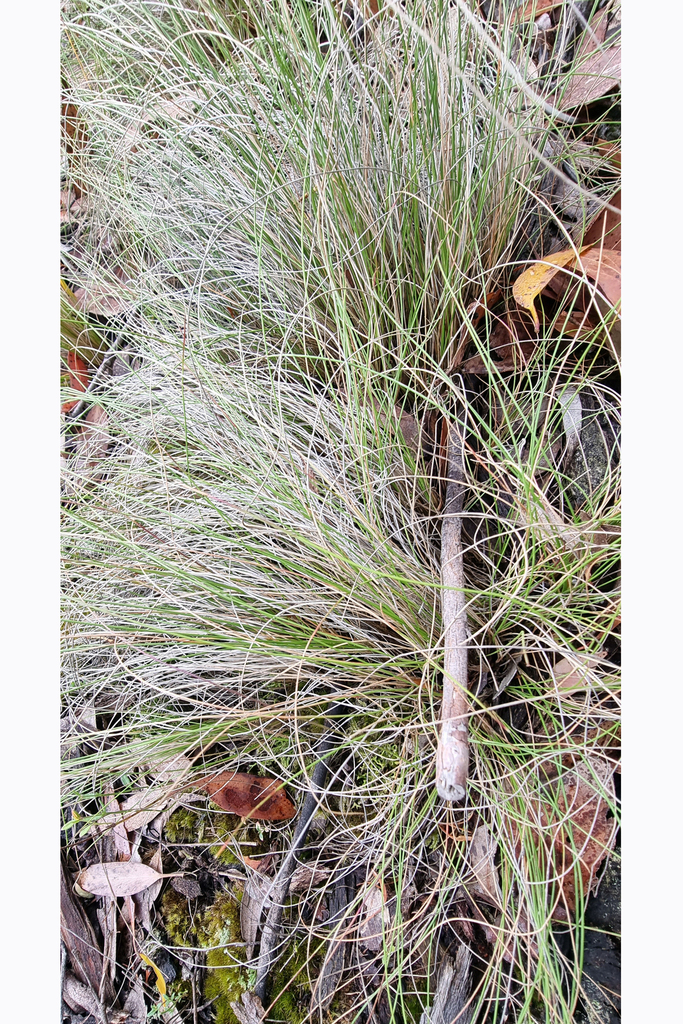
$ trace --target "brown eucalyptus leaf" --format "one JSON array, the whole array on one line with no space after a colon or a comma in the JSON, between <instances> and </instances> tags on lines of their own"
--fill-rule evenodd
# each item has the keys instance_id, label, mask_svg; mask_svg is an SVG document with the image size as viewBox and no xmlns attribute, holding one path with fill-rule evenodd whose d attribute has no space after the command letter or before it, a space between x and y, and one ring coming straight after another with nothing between
<instances>
[{"instance_id":1,"label":"brown eucalyptus leaf","mask_svg":"<svg viewBox=\"0 0 683 1024\"><path fill-rule=\"evenodd\" d=\"M544 772L548 777L546 793L530 800L529 820L537 821L539 827L534 829L536 846L545 849L546 856L553 861L556 884L556 907L552 915L557 918L575 911L578 898L576 872L580 875L582 892L584 899L595 886L598 868L613 846L617 825L615 819L607 817L609 806L598 790L598 785L587 766L581 765L558 776L554 765L549 763ZM602 778L608 790L611 786L610 768L592 758L593 770L598 779ZM521 838L513 824L518 856L522 849Z\"/></svg>"},{"instance_id":2,"label":"brown eucalyptus leaf","mask_svg":"<svg viewBox=\"0 0 683 1024\"><path fill-rule=\"evenodd\" d=\"M558 106L562 111L587 104L601 97L619 85L621 80L621 45L615 45L601 51L597 50L581 61L573 75L568 87L559 99Z\"/></svg>"},{"instance_id":3,"label":"brown eucalyptus leaf","mask_svg":"<svg viewBox=\"0 0 683 1024\"><path fill-rule=\"evenodd\" d=\"M601 251L597 246L582 254L580 261L586 276L595 282L612 305L616 305L621 300L621 254L619 250L611 249L605 249Z\"/></svg>"},{"instance_id":4,"label":"brown eucalyptus leaf","mask_svg":"<svg viewBox=\"0 0 683 1024\"><path fill-rule=\"evenodd\" d=\"M102 896L131 896L147 888L164 877L152 867L138 862L129 861L94 864L80 872L76 880L78 885L85 891L92 894Z\"/></svg>"},{"instance_id":5,"label":"brown eucalyptus leaf","mask_svg":"<svg viewBox=\"0 0 683 1024\"><path fill-rule=\"evenodd\" d=\"M214 776L200 780L195 784L206 791L214 802L225 811L238 815L243 818L271 821L281 821L291 819L296 813L296 808L284 791L284 783L277 780L239 772L224 771Z\"/></svg>"},{"instance_id":6,"label":"brown eucalyptus leaf","mask_svg":"<svg viewBox=\"0 0 683 1024\"><path fill-rule=\"evenodd\" d=\"M583 239L583 246L600 246L604 249L621 249L621 213L608 209L601 209L589 224ZM621 211L621 190L610 199L610 206Z\"/></svg>"}]
</instances>

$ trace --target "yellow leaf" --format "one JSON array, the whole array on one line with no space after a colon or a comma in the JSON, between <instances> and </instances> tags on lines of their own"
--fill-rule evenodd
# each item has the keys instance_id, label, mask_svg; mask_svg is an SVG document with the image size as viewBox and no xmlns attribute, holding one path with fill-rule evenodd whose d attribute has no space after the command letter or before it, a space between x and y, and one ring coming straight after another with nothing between
<instances>
[{"instance_id":1,"label":"yellow leaf","mask_svg":"<svg viewBox=\"0 0 683 1024\"><path fill-rule=\"evenodd\" d=\"M166 984L164 976L152 960L142 952L138 951L141 958L146 964L154 970L156 977L156 986L161 995L162 1003L162 1009L165 1009L166 997Z\"/></svg>"},{"instance_id":2,"label":"yellow leaf","mask_svg":"<svg viewBox=\"0 0 683 1024\"><path fill-rule=\"evenodd\" d=\"M540 322L533 301L560 270L576 259L577 250L571 248L550 255L543 260L535 263L518 277L513 286L513 296L518 304L529 311L532 317L536 331L540 329ZM586 246L577 251L580 253L590 246Z\"/></svg>"}]
</instances>

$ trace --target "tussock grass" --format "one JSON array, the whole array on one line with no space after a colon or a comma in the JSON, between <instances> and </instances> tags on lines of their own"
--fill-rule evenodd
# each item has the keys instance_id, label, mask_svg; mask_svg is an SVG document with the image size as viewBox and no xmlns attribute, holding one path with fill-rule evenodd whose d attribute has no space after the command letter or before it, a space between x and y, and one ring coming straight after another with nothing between
<instances>
[{"instance_id":1,"label":"tussock grass","mask_svg":"<svg viewBox=\"0 0 683 1024\"><path fill-rule=\"evenodd\" d=\"M538 158L549 138L571 150L571 140L505 67L524 67L518 34L492 40L507 58L502 62L460 8L434 4L382 11L355 37L334 4L320 3L89 3L70 5L64 35L68 94L87 126L89 148L77 167L90 210L87 229L67 256L73 275L102 288L104 260L125 270L129 284L108 282L129 305L124 334L137 362L99 395L113 440L96 486L83 486L66 502L64 524L65 710L71 719L96 710L101 727L64 767L65 802L87 824L100 812L106 785L135 788L155 764L183 752L205 764L271 773L304 793L327 707L343 699L348 710L325 806L331 822L320 853L322 863L357 865L398 897L417 879L421 899L396 911L379 956L394 1020L417 1020L432 996L438 942L452 941L457 891L472 885L471 840L477 825L485 822L497 842L501 908L490 958L474 957L472 1021L571 1021L577 1000L584 896L579 862L586 838L568 807L584 783L617 815L613 781L617 683L610 639L618 613L618 397L595 337L574 340L545 329L527 366L514 375L499 373L476 332L470 305L503 282L511 263L530 252L546 163ZM464 812L440 805L433 782L440 693L440 461L427 425L450 418L456 406L467 408L466 580L472 651L471 781ZM601 478L578 489L563 416L578 391L608 453ZM561 901L559 870L574 878L579 895L577 919L569 930L579 954L575 965L563 955L550 919ZM594 657L575 689L558 689L551 670L560 658ZM452 371L470 344L491 366L475 389ZM543 839L564 828L570 854L560 868ZM356 1020L377 992L357 993L343 1019ZM272 827L273 844L287 843L291 825ZM305 925L311 949L326 929ZM305 926L291 919L282 946Z\"/></svg>"}]
</instances>

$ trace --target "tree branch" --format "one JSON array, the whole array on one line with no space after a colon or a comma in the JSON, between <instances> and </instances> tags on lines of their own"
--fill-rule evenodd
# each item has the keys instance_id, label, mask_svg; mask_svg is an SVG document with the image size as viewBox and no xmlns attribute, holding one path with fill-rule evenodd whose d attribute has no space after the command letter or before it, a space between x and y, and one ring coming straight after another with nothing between
<instances>
[{"instance_id":1,"label":"tree branch","mask_svg":"<svg viewBox=\"0 0 683 1024\"><path fill-rule=\"evenodd\" d=\"M444 655L442 725L437 752L436 784L439 795L446 800L460 803L465 797L469 758L467 715L469 708L466 692L468 677L468 638L461 530L465 483L461 426L452 424L449 429L447 453L448 477L441 538L442 615L444 634Z\"/></svg>"}]
</instances>

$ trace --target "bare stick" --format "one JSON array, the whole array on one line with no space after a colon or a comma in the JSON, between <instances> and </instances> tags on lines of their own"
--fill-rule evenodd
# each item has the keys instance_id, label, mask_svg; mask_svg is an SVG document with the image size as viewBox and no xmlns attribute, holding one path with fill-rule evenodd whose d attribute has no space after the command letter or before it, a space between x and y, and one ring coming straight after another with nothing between
<instances>
[{"instance_id":1,"label":"bare stick","mask_svg":"<svg viewBox=\"0 0 683 1024\"><path fill-rule=\"evenodd\" d=\"M442 725L437 752L436 784L439 797L454 802L461 802L465 797L469 757L467 715L469 708L466 692L468 677L468 633L465 606L463 554L462 550L461 525L465 486L463 458L463 441L460 426L450 425L447 452L447 487L441 537L442 616L444 633L444 655Z\"/></svg>"}]
</instances>

